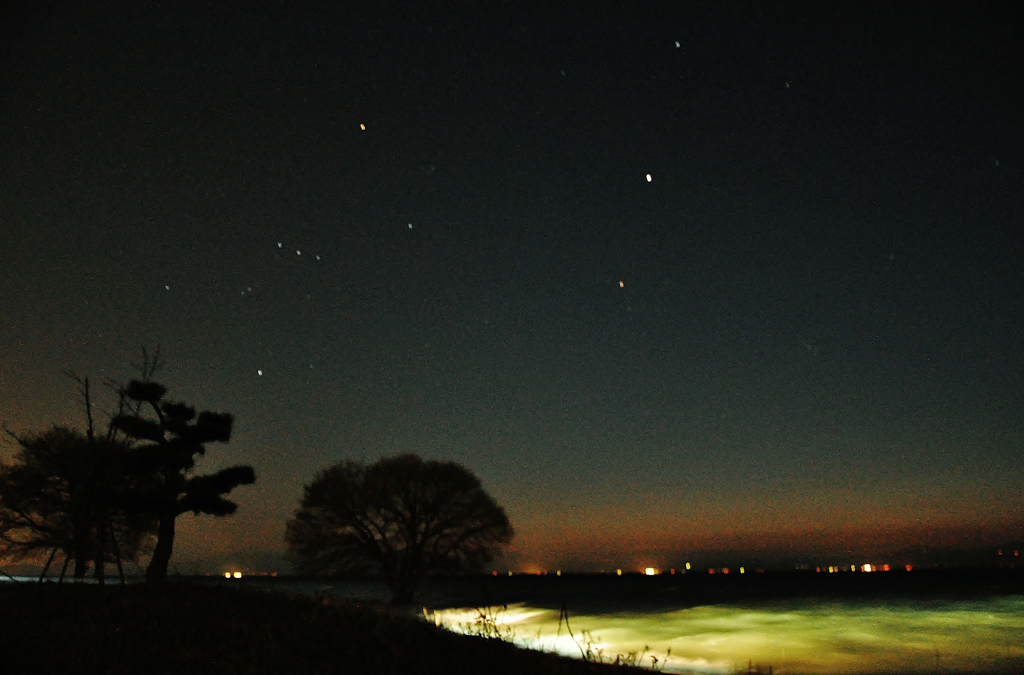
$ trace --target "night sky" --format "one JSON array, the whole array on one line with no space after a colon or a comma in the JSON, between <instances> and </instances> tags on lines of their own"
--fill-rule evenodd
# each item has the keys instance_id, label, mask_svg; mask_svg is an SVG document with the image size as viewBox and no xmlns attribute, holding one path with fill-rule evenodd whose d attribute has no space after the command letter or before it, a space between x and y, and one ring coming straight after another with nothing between
<instances>
[{"instance_id":1,"label":"night sky","mask_svg":"<svg viewBox=\"0 0 1024 675\"><path fill-rule=\"evenodd\" d=\"M234 439L210 447L202 468L251 462L259 482L235 491L240 511L226 519L181 517L173 564L189 571L280 568L284 523L315 471L335 462L408 452L466 464L506 509L518 533L504 566L522 570L673 565L719 550L784 555L878 554L923 546L971 546L1022 537L1024 518L1024 45L1021 15L940 3L905 4L899 12L688 3L420 2L275 2L26 3L5 12L0 57L0 421L20 432L85 422L67 368L93 379L130 379L142 345L161 345L170 397L236 415Z\"/></svg>"}]
</instances>

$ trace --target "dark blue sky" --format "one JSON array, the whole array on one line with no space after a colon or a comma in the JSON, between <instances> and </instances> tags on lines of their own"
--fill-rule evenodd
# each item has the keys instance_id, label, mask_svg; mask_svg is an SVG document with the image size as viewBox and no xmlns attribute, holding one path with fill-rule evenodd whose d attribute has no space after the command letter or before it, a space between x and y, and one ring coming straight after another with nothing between
<instances>
[{"instance_id":1,"label":"dark blue sky","mask_svg":"<svg viewBox=\"0 0 1024 675\"><path fill-rule=\"evenodd\" d=\"M284 520L315 470L344 458L374 458L405 451L466 463L507 509L520 534L512 560L521 566L671 564L706 549L897 550L918 544L1021 537L1024 301L1020 16L925 3L898 12L680 3L257 3L146 3L24 6L5 16L0 78L0 419L15 430L40 429L54 421L82 422L64 371L128 379L140 344L161 344L172 396L236 414L236 438L209 453L206 466L252 462L260 482L239 490L240 511L227 521L184 519L176 560L217 570L223 562L254 565L280 551Z\"/></svg>"}]
</instances>

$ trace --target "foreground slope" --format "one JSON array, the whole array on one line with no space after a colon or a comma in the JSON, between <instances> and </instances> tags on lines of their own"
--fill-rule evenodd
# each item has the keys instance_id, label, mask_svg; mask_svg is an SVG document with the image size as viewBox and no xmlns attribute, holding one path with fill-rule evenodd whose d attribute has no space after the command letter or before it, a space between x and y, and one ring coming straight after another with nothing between
<instances>
[{"instance_id":1,"label":"foreground slope","mask_svg":"<svg viewBox=\"0 0 1024 675\"><path fill-rule=\"evenodd\" d=\"M23 673L215 673L219 675L275 673L397 673L494 675L528 673L570 675L624 670L516 648L505 642L453 634L411 617L353 605L325 606L309 598L170 582L159 586L113 586L0 584L0 675L19 675Z\"/></svg>"}]
</instances>

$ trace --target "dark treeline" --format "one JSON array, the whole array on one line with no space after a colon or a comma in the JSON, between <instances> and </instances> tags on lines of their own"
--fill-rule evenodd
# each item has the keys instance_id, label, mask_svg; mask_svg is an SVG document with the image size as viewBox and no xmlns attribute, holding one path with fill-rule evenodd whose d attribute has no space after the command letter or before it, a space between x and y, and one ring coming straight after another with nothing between
<instances>
[{"instance_id":1,"label":"dark treeline","mask_svg":"<svg viewBox=\"0 0 1024 675\"><path fill-rule=\"evenodd\" d=\"M13 463L0 465L0 560L19 561L46 558L42 579L59 553L64 555L60 578L64 578L72 561L74 578L85 578L91 565L96 579L103 584L107 564L115 564L123 582L123 561L137 561L152 551L146 571L147 582L164 580L173 550L176 517L188 511L221 516L233 513L238 505L224 497L239 485L253 484L255 476L252 466L232 466L208 475L193 475L197 459L205 454L205 443L230 441L233 419L230 414L202 411L184 403L166 400L167 388L151 379L160 365L159 349L151 355L144 349L139 378L124 385L107 381L117 400L104 425L97 425L90 379L72 375L79 388L86 419L86 431L55 425L41 432L20 434L4 429L19 445Z\"/></svg>"}]
</instances>

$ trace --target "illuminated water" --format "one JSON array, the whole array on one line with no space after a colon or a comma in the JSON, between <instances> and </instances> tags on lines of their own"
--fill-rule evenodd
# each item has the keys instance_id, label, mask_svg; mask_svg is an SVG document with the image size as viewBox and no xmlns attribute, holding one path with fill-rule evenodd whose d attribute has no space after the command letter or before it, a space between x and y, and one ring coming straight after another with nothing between
<instances>
[{"instance_id":1,"label":"illuminated water","mask_svg":"<svg viewBox=\"0 0 1024 675\"><path fill-rule=\"evenodd\" d=\"M894 673L1015 672L1024 668L1024 595L975 600L846 602L798 600L741 606L713 605L671 611L570 616L571 637L557 611L518 605L487 610L495 628L523 646L579 657L588 646L608 660L620 654L647 650L643 664L649 666L653 655L660 666L670 648L665 672L734 673L752 664L775 673L839 673L890 672ZM474 632L479 610L440 610L431 618L460 632Z\"/></svg>"}]
</instances>

